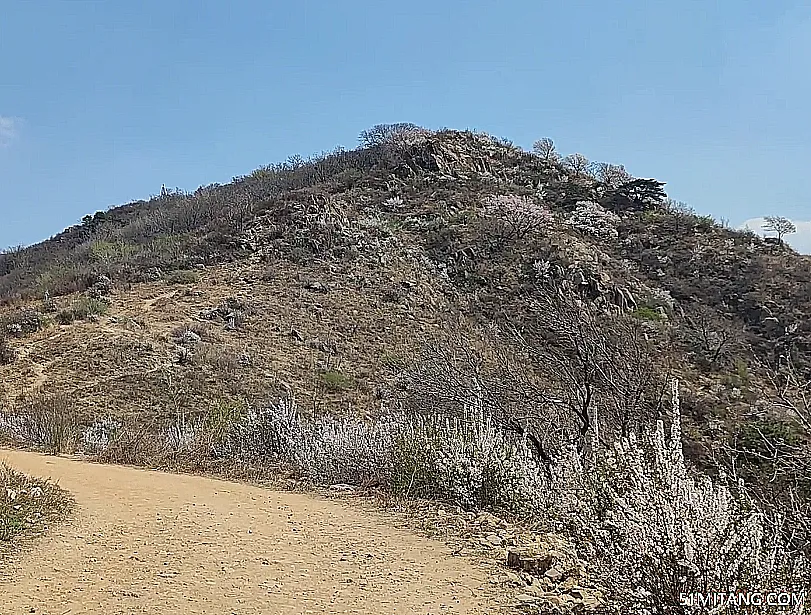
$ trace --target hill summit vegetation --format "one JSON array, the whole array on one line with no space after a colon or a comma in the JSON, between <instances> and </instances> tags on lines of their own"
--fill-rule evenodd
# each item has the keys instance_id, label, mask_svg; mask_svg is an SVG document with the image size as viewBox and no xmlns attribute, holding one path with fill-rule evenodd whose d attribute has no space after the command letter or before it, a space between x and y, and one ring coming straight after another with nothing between
<instances>
[{"instance_id":1,"label":"hill summit vegetation","mask_svg":"<svg viewBox=\"0 0 811 615\"><path fill-rule=\"evenodd\" d=\"M398 124L377 126L361 134L359 147L263 167L228 184L202 187L192 193L164 189L156 197L93 214L45 242L0 254L2 430L8 440L58 451L79 449L102 459L205 470L224 467L268 473L284 471L307 482L363 486L402 496L438 499L468 510L488 510L566 537L587 567L540 572L550 589L585 574L608 593L600 609L653 613L692 612L679 596L689 592L801 591L810 587L811 527L811 262L781 241L791 229L775 218L776 241L733 229L668 198L661 180L632 177L622 165L592 162L579 153L561 157L550 139L540 139L530 153L490 135Z\"/></svg>"}]
</instances>

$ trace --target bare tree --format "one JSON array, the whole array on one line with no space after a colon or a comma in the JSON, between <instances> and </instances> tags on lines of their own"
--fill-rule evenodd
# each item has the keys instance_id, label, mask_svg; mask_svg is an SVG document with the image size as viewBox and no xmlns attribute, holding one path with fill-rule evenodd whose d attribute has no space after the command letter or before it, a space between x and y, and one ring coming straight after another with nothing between
<instances>
[{"instance_id":1,"label":"bare tree","mask_svg":"<svg viewBox=\"0 0 811 615\"><path fill-rule=\"evenodd\" d=\"M549 401L563 407L577 421L579 436L584 442L591 436L596 443L609 444L619 437L626 437L643 423L654 421L664 392L664 376L657 364L654 343L631 317L623 315L609 315L588 304L583 303L566 290L550 287L532 304L533 316L522 329L513 329L517 340L528 353L535 369L544 373L552 384L553 398Z\"/></svg>"},{"instance_id":2,"label":"bare tree","mask_svg":"<svg viewBox=\"0 0 811 615\"><path fill-rule=\"evenodd\" d=\"M541 138L533 144L533 152L546 162L553 163L559 161L560 157L555 148L554 142L548 138Z\"/></svg>"},{"instance_id":3,"label":"bare tree","mask_svg":"<svg viewBox=\"0 0 811 615\"><path fill-rule=\"evenodd\" d=\"M748 481L750 487L765 509L774 511L783 521L780 529L789 543L807 555L811 555L811 439L811 380L802 374L791 358L791 352L785 352L772 365L760 365L760 369L771 386L767 387L765 398L771 405L771 419L761 413L747 424L748 438L736 437L732 444L724 446L724 451L729 457L733 476L743 462L748 463L760 472L768 471L768 480Z\"/></svg>"},{"instance_id":4,"label":"bare tree","mask_svg":"<svg viewBox=\"0 0 811 615\"><path fill-rule=\"evenodd\" d=\"M501 429L526 438L539 460L548 468L553 456L544 443L556 440L543 433L546 428L556 428L545 421L545 400L541 394L542 386L527 367L521 356L508 346L498 331L494 329L488 331L472 328L463 323L456 323L440 338L425 346L423 352L414 365L401 376L402 401L410 410L418 413L453 417L457 420L463 420L467 408L477 405L484 407Z\"/></svg>"},{"instance_id":5,"label":"bare tree","mask_svg":"<svg viewBox=\"0 0 811 615\"><path fill-rule=\"evenodd\" d=\"M746 349L743 339L743 327L721 316L714 310L702 304L697 304L684 311L681 332L681 337L688 349L698 360L706 365L717 367L732 363L736 356L743 353Z\"/></svg>"},{"instance_id":6,"label":"bare tree","mask_svg":"<svg viewBox=\"0 0 811 615\"><path fill-rule=\"evenodd\" d=\"M796 233L797 229L795 224L790 219L780 216L766 216L764 219L763 230L777 233L778 243L782 245L783 241L783 237L787 234L791 234Z\"/></svg>"},{"instance_id":7,"label":"bare tree","mask_svg":"<svg viewBox=\"0 0 811 615\"><path fill-rule=\"evenodd\" d=\"M599 181L603 183L608 189L615 189L632 180L633 176L628 172L623 165L616 165L608 163L595 163L594 173Z\"/></svg>"},{"instance_id":8,"label":"bare tree","mask_svg":"<svg viewBox=\"0 0 811 615\"><path fill-rule=\"evenodd\" d=\"M768 376L774 390L773 403L796 421L798 425L811 435L811 381L801 375L791 358L790 353L786 353L778 359L778 364L768 369Z\"/></svg>"},{"instance_id":9,"label":"bare tree","mask_svg":"<svg viewBox=\"0 0 811 615\"><path fill-rule=\"evenodd\" d=\"M426 130L412 123L396 123L394 124L379 124L360 133L359 140L363 147L372 147L389 143L403 135L426 132Z\"/></svg>"},{"instance_id":10,"label":"bare tree","mask_svg":"<svg viewBox=\"0 0 811 615\"><path fill-rule=\"evenodd\" d=\"M563 158L562 162L566 170L578 176L587 177L591 177L591 170L589 160L583 155L578 153L574 153Z\"/></svg>"}]
</instances>

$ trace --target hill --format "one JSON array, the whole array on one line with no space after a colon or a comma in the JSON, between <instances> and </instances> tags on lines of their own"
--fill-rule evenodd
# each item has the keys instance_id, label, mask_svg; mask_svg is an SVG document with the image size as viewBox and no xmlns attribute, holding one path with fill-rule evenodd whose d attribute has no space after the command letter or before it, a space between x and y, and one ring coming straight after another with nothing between
<instances>
[{"instance_id":1,"label":"hill","mask_svg":"<svg viewBox=\"0 0 811 615\"><path fill-rule=\"evenodd\" d=\"M376 447L377 426L400 416L462 420L479 411L505 442L521 443L545 480L553 480L570 446L587 468L617 444L655 433L657 421L678 429L690 466L735 489L735 478L746 479L748 497L788 518L784 540L807 554L811 492L811 418L806 393L811 374L811 261L787 247L720 224L668 199L661 181L632 177L619 165L591 163L580 154L561 158L545 139L531 153L488 135L448 130L434 132L403 124L376 127L361 135L361 148L263 167L226 185L206 186L190 194L174 191L92 215L47 241L0 255L0 317L6 339L0 343L0 376L6 436L57 449L86 448L110 459L211 469L225 462L256 465L261 455L247 455L244 444L275 453L275 461L313 479L380 483L380 488L528 517L526 507L487 492L487 479L443 492L434 473L411 459L411 479L378 473L356 460L339 468L318 465L313 449L280 454L284 446L256 408L275 407L274 423L323 446ZM262 424L267 441L223 444L247 419Z\"/></svg>"}]
</instances>

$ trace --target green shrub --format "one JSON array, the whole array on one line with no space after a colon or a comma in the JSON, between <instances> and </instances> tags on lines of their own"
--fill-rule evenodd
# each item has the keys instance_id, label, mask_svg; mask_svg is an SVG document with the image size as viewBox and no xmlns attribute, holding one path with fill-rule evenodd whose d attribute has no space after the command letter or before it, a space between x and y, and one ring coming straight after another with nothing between
<instances>
[{"instance_id":1,"label":"green shrub","mask_svg":"<svg viewBox=\"0 0 811 615\"><path fill-rule=\"evenodd\" d=\"M0 464L0 548L20 534L27 533L65 516L71 512L73 502L67 493L48 480L31 478L13 470L4 464Z\"/></svg>"},{"instance_id":2,"label":"green shrub","mask_svg":"<svg viewBox=\"0 0 811 615\"><path fill-rule=\"evenodd\" d=\"M747 386L750 382L750 376L748 364L745 360L740 358L736 358L735 361L736 375L741 386Z\"/></svg>"},{"instance_id":3,"label":"green shrub","mask_svg":"<svg viewBox=\"0 0 811 615\"><path fill-rule=\"evenodd\" d=\"M352 387L352 379L348 376L338 371L330 370L332 371L327 371L321 374L321 380L325 386L329 391L339 391Z\"/></svg>"},{"instance_id":4,"label":"green shrub","mask_svg":"<svg viewBox=\"0 0 811 615\"><path fill-rule=\"evenodd\" d=\"M663 320L662 315L655 309L649 306L640 306L633 312L633 316L639 319L648 321L659 322Z\"/></svg>"},{"instance_id":5,"label":"green shrub","mask_svg":"<svg viewBox=\"0 0 811 615\"><path fill-rule=\"evenodd\" d=\"M59 311L56 316L57 321L61 324L69 324L77 320L84 320L94 316L102 315L106 313L108 309L108 304L102 300L88 297L83 297L73 302L69 308Z\"/></svg>"},{"instance_id":6,"label":"green shrub","mask_svg":"<svg viewBox=\"0 0 811 615\"><path fill-rule=\"evenodd\" d=\"M96 240L90 246L88 252L91 259L105 264L121 262L126 260L135 254L137 250L137 246L119 241L114 242L102 240Z\"/></svg>"},{"instance_id":7,"label":"green shrub","mask_svg":"<svg viewBox=\"0 0 811 615\"><path fill-rule=\"evenodd\" d=\"M190 270L175 270L168 273L165 279L168 284L194 284L199 282L199 276L197 272Z\"/></svg>"}]
</instances>

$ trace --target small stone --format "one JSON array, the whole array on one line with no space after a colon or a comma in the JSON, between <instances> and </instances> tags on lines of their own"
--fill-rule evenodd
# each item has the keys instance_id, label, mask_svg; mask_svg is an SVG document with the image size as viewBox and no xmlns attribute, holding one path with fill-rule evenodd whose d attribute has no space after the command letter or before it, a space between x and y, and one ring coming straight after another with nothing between
<instances>
[{"instance_id":1,"label":"small stone","mask_svg":"<svg viewBox=\"0 0 811 615\"><path fill-rule=\"evenodd\" d=\"M334 491L347 492L355 491L358 489L356 486L343 483L338 483L330 486L330 489Z\"/></svg>"},{"instance_id":2,"label":"small stone","mask_svg":"<svg viewBox=\"0 0 811 615\"><path fill-rule=\"evenodd\" d=\"M545 572L545 577L549 579L550 581L555 582L559 581L563 577L563 573L557 568L554 566Z\"/></svg>"}]
</instances>

